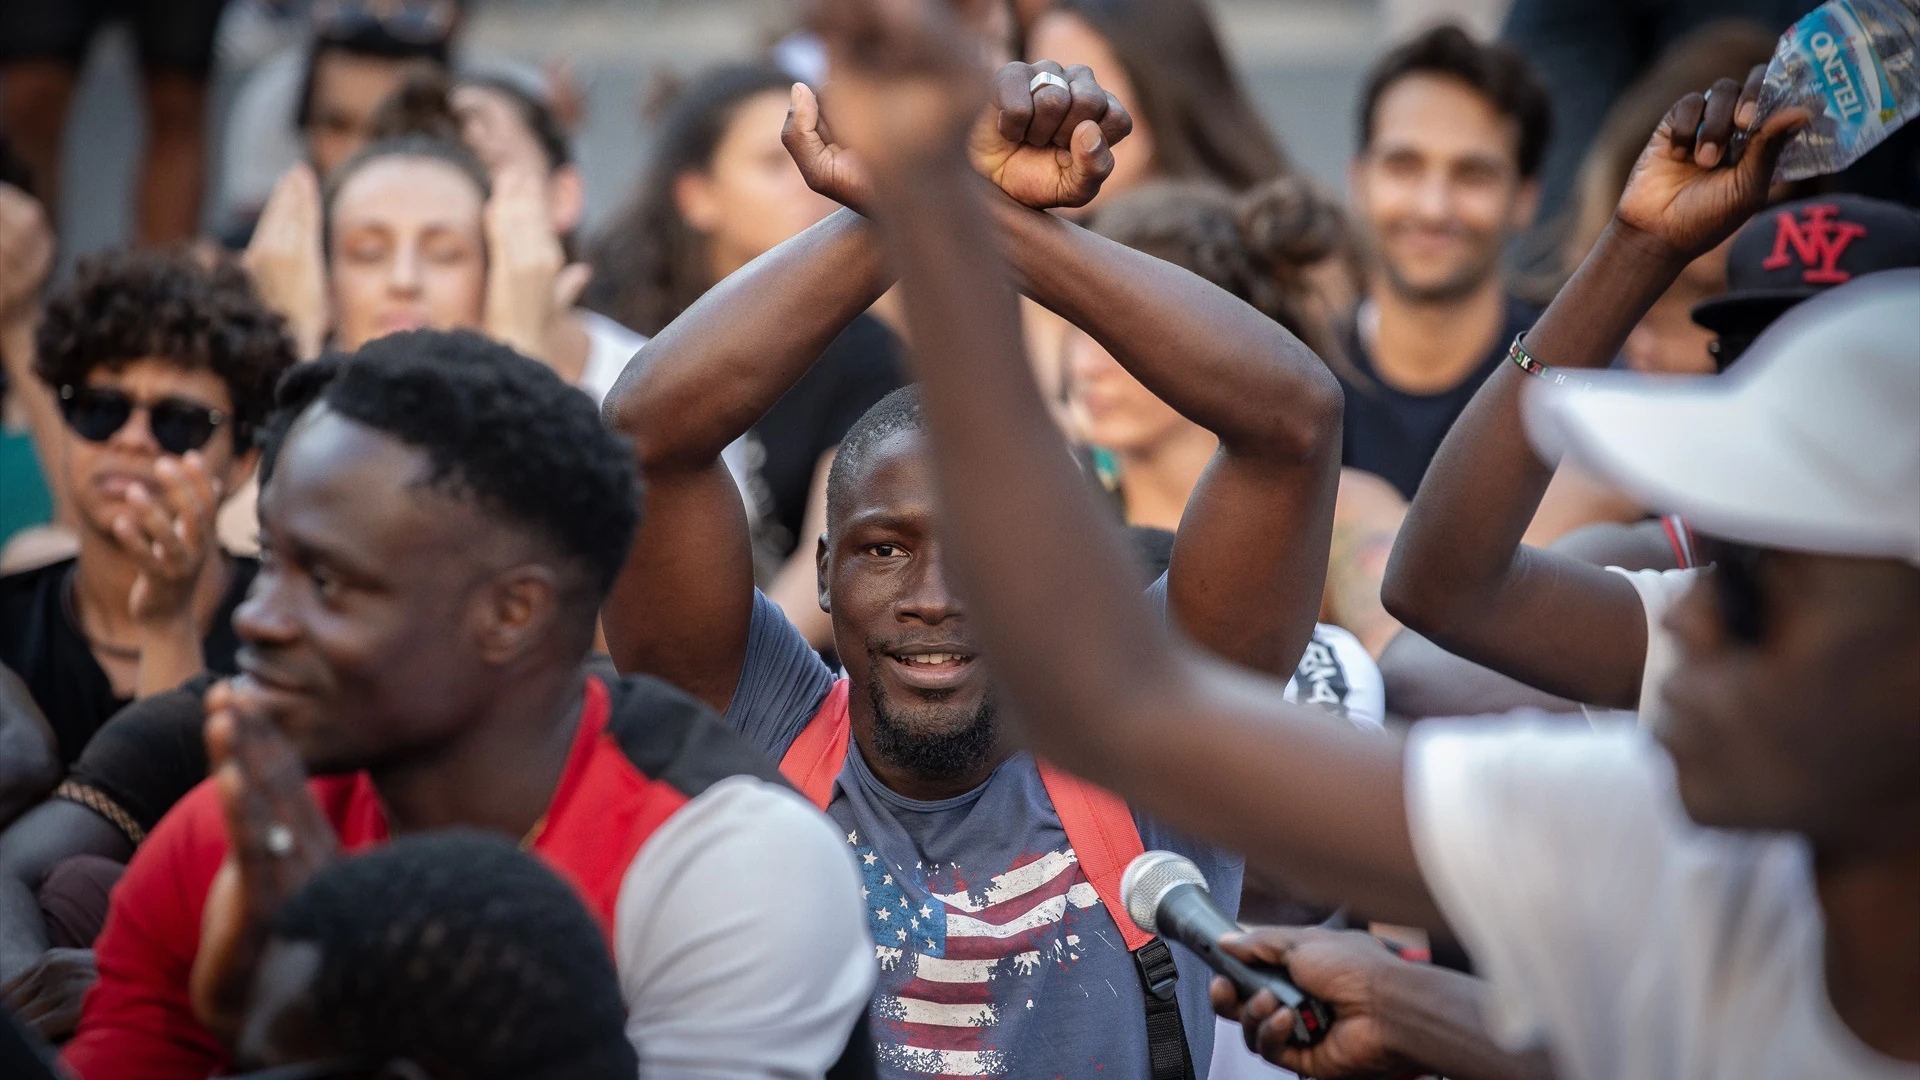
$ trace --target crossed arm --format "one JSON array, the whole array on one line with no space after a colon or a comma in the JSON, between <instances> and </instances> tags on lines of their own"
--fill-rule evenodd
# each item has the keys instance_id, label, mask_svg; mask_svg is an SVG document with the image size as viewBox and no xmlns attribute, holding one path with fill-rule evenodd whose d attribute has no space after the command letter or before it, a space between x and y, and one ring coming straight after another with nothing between
<instances>
[{"instance_id":1,"label":"crossed arm","mask_svg":"<svg viewBox=\"0 0 1920 1080\"><path fill-rule=\"evenodd\" d=\"M1338 464L1340 398L1337 384L1315 355L1281 326L1196 276L1020 203L976 178L967 194L992 201L991 228L1013 259L1025 292L1095 337L1148 388L1221 439L1221 450L1191 500L1168 577L1175 618L1195 639L1236 662L1278 674L1291 672L1310 636L1321 590ZM720 283L656 338L608 397L608 420L633 437L650 494L646 521L603 618L616 664L662 675L724 711L744 661L752 584L745 516L719 458L721 448L744 431L804 373L828 342L891 284L872 225L844 209Z\"/></svg>"}]
</instances>

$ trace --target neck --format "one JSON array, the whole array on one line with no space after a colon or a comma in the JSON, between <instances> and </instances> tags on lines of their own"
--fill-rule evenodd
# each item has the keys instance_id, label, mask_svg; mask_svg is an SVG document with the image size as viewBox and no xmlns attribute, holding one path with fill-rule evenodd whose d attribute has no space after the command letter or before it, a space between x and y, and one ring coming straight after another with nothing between
<instances>
[{"instance_id":1,"label":"neck","mask_svg":"<svg viewBox=\"0 0 1920 1080\"><path fill-rule=\"evenodd\" d=\"M565 317L552 320L545 335L544 355L547 363L569 385L578 385L585 370L591 345L588 334L575 315L570 313Z\"/></svg>"},{"instance_id":2,"label":"neck","mask_svg":"<svg viewBox=\"0 0 1920 1080\"><path fill-rule=\"evenodd\" d=\"M130 594L140 569L113 538L84 525L78 530L79 550L73 584L75 611L83 631L92 638L114 644L130 644L135 637L136 627L129 608Z\"/></svg>"},{"instance_id":3,"label":"neck","mask_svg":"<svg viewBox=\"0 0 1920 1080\"><path fill-rule=\"evenodd\" d=\"M1920 1026L1913 1022L1920 1013L1920 921L1913 917L1920 908L1920 842L1909 842L1900 850L1848 856L1815 853L1816 886L1825 921L1825 979L1828 998L1842 1022L1861 1042L1879 1053L1901 1061L1920 1063Z\"/></svg>"},{"instance_id":4,"label":"neck","mask_svg":"<svg viewBox=\"0 0 1920 1080\"><path fill-rule=\"evenodd\" d=\"M1119 479L1128 524L1176 531L1189 498L1219 446L1217 437L1197 425L1186 425L1184 429L1143 449L1119 454Z\"/></svg>"},{"instance_id":5,"label":"neck","mask_svg":"<svg viewBox=\"0 0 1920 1080\"><path fill-rule=\"evenodd\" d=\"M509 679L501 692L491 696L484 711L464 723L461 734L434 752L370 773L395 834L458 826L486 829L518 840L528 835L552 801L573 744L583 703L584 677L577 664Z\"/></svg>"},{"instance_id":6,"label":"neck","mask_svg":"<svg viewBox=\"0 0 1920 1080\"><path fill-rule=\"evenodd\" d=\"M1368 345L1376 374L1390 386L1408 393L1438 393L1455 387L1468 376L1494 346L1505 322L1505 280L1496 273L1466 295L1453 299L1433 301L1404 296L1377 271L1368 293L1378 316L1378 332Z\"/></svg>"}]
</instances>

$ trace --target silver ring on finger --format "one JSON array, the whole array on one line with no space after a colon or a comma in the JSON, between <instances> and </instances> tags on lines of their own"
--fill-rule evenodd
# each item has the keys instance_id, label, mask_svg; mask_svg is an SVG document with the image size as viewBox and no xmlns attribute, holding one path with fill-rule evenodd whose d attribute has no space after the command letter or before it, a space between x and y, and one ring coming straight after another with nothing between
<instances>
[{"instance_id":1,"label":"silver ring on finger","mask_svg":"<svg viewBox=\"0 0 1920 1080\"><path fill-rule=\"evenodd\" d=\"M291 854L295 845L294 835L290 827L280 822L274 822L265 830L264 843L267 851L275 857L284 858Z\"/></svg>"},{"instance_id":2,"label":"silver ring on finger","mask_svg":"<svg viewBox=\"0 0 1920 1080\"><path fill-rule=\"evenodd\" d=\"M1036 73L1030 81L1029 86L1029 92L1036 92L1041 86L1054 86L1071 94L1070 84L1059 75L1049 72L1041 71Z\"/></svg>"}]
</instances>

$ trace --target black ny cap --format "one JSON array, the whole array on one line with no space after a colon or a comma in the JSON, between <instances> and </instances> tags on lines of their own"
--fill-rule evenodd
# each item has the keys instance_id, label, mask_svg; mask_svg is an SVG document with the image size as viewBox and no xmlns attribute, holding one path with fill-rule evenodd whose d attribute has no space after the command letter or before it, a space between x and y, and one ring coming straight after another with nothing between
<instances>
[{"instance_id":1,"label":"black ny cap","mask_svg":"<svg viewBox=\"0 0 1920 1080\"><path fill-rule=\"evenodd\" d=\"M1789 308L1815 294L1872 272L1920 265L1920 212L1896 203L1853 194L1836 194L1788 202L1763 210L1742 227L1731 244L1727 265L1728 292L1694 306L1693 321L1719 334L1752 337Z\"/></svg>"}]
</instances>

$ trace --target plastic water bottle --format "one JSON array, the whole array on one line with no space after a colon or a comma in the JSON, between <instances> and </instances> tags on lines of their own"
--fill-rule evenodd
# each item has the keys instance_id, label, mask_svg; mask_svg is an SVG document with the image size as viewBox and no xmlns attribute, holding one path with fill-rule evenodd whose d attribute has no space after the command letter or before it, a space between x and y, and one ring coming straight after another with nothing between
<instances>
[{"instance_id":1,"label":"plastic water bottle","mask_svg":"<svg viewBox=\"0 0 1920 1080\"><path fill-rule=\"evenodd\" d=\"M1788 182L1833 173L1847 167L1920 112L1920 0L1830 0L1795 23L1781 39L1766 72L1757 110L1761 117L1795 104L1807 107L1815 119L1785 147L1776 167L1775 182Z\"/></svg>"}]
</instances>

